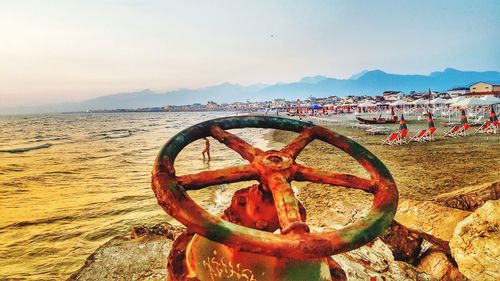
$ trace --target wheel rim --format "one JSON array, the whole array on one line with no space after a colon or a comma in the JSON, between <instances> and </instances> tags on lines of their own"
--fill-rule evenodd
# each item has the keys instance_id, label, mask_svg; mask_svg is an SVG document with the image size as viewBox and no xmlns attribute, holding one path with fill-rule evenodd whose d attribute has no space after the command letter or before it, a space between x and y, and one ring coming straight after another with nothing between
<instances>
[{"instance_id":1,"label":"wheel rim","mask_svg":"<svg viewBox=\"0 0 500 281\"><path fill-rule=\"evenodd\" d=\"M243 116L214 119L197 124L182 131L170 139L161 150L154 164L152 175L152 187L160 205L167 213L187 226L189 230L210 239L244 251L274 256L293 258L314 258L323 257L355 249L374 239L386 229L394 217L397 208L398 194L396 186L390 173L383 163L369 151L354 141L324 128L300 121L285 118L261 116ZM239 140L224 130L243 128L247 127L258 128L270 128L296 132L300 135L280 152L296 157L304 147L314 139L319 139L337 147L353 157L372 177L368 180L348 175L319 171L299 165L293 162L294 168L292 180L302 180L340 185L362 189L375 195L372 207L366 216L352 224L338 230L321 233L307 233L307 231L292 231L285 234L275 234L241 226L228 222L210 214L195 203L187 194L185 190L199 189L210 185L248 180L256 180L263 181L258 169L254 164L256 155L262 158L263 152ZM175 177L174 162L179 152L190 143L201 138L214 135L235 150L252 164L209 172L203 172L196 176L187 176ZM222 182L217 172L224 172L228 175ZM290 226L295 227L301 222L294 221L292 214ZM209 179L210 184L204 184L202 179ZM272 155L264 155L268 158ZM325 180L324 175L328 176Z\"/></svg>"}]
</instances>

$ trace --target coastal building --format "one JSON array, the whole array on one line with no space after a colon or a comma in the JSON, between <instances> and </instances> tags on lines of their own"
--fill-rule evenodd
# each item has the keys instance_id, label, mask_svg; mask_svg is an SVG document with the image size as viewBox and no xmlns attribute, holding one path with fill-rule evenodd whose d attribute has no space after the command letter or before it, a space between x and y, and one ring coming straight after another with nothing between
<instances>
[{"instance_id":1,"label":"coastal building","mask_svg":"<svg viewBox=\"0 0 500 281\"><path fill-rule=\"evenodd\" d=\"M340 101L340 98L337 96L330 96L326 98L325 102L328 103L335 103Z\"/></svg>"},{"instance_id":2,"label":"coastal building","mask_svg":"<svg viewBox=\"0 0 500 281\"><path fill-rule=\"evenodd\" d=\"M400 91L384 91L383 94L384 100L387 101L395 101L403 99L404 93Z\"/></svg>"},{"instance_id":3,"label":"coastal building","mask_svg":"<svg viewBox=\"0 0 500 281\"><path fill-rule=\"evenodd\" d=\"M286 107L287 105L287 103L285 99L276 99L272 101L271 106L274 107Z\"/></svg>"},{"instance_id":4,"label":"coastal building","mask_svg":"<svg viewBox=\"0 0 500 281\"><path fill-rule=\"evenodd\" d=\"M207 104L207 109L211 110L218 109L220 106L216 103L213 101L209 101Z\"/></svg>"},{"instance_id":5,"label":"coastal building","mask_svg":"<svg viewBox=\"0 0 500 281\"><path fill-rule=\"evenodd\" d=\"M441 92L443 93L439 93L437 96L438 98L449 99L451 98L450 94L447 92Z\"/></svg>"},{"instance_id":6,"label":"coastal building","mask_svg":"<svg viewBox=\"0 0 500 281\"><path fill-rule=\"evenodd\" d=\"M496 96L500 96L500 85L483 82L479 82L470 86L469 89L470 93L469 93L465 95L472 96L479 96L477 97L492 95Z\"/></svg>"},{"instance_id":7,"label":"coastal building","mask_svg":"<svg viewBox=\"0 0 500 281\"><path fill-rule=\"evenodd\" d=\"M450 95L451 99L452 98L468 94L470 91L469 87L457 87L452 89L451 89L446 92Z\"/></svg>"}]
</instances>

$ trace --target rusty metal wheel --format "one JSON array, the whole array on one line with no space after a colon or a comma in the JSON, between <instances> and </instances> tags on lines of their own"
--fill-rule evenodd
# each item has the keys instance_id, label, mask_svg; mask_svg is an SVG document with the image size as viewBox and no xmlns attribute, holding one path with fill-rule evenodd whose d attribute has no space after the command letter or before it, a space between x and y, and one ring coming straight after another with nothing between
<instances>
[{"instance_id":1,"label":"rusty metal wheel","mask_svg":"<svg viewBox=\"0 0 500 281\"><path fill-rule=\"evenodd\" d=\"M161 150L154 164L152 175L152 186L160 206L170 215L186 226L188 230L210 239L247 252L287 258L320 258L355 249L374 239L388 227L396 212L398 197L396 185L390 173L383 163L365 148L352 140L322 127L300 121L285 118L261 116L242 116L216 119L197 124L182 131L170 139ZM214 185L241 181L256 180L269 189L273 196L280 224L281 235L236 225L210 214L194 202L187 194L185 190L195 190ZM341 229L322 233L309 233L309 227L301 219L298 204L290 185L291 180L328 184L360 189L374 194L373 205L365 217ZM174 168L174 162L179 152L191 142L207 136L211 136L235 151L251 163L246 165L202 172L190 175L176 176ZM370 174L370 180L347 174L328 172L304 166L294 162L297 156L315 138L335 146L353 157ZM225 130L247 127L260 128L270 128L296 132L300 134L289 144L279 151L262 151Z\"/></svg>"}]
</instances>

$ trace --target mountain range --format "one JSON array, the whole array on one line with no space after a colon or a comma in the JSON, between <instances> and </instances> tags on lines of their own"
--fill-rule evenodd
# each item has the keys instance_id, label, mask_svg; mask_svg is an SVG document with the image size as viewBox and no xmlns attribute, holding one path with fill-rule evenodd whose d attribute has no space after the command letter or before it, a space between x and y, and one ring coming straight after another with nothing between
<instances>
[{"instance_id":1,"label":"mountain range","mask_svg":"<svg viewBox=\"0 0 500 281\"><path fill-rule=\"evenodd\" d=\"M434 91L444 91L456 87L466 87L476 82L483 81L500 84L500 71L463 71L451 68L447 68L442 71L433 72L428 75L414 75L392 74L379 70L363 71L347 79L338 79L319 75L310 77L305 77L296 82L288 83L279 83L270 85L258 84L247 86L228 83L197 89L182 89L161 93L154 92L148 89L137 92L113 94L86 100L81 102L54 104L34 107L10 108L0 108L0 113L8 114L23 113L60 112L107 109L131 109L149 107L159 107L167 105L181 105L214 101L218 103L241 101L255 101L272 100L278 98L284 98L288 100L303 99L311 96L315 97L357 95L381 95L383 91L394 90L406 92L415 91L425 91L429 88Z\"/></svg>"}]
</instances>

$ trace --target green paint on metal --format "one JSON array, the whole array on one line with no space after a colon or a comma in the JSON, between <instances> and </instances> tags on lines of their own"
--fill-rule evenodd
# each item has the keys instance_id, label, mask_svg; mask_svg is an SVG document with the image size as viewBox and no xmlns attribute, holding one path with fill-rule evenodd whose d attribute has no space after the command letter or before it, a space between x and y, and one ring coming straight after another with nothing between
<instances>
[{"instance_id":1,"label":"green paint on metal","mask_svg":"<svg viewBox=\"0 0 500 281\"><path fill-rule=\"evenodd\" d=\"M289 260L284 269L284 276L283 280L294 281L315 280L322 281L331 280L329 272L325 272L325 264L318 260Z\"/></svg>"},{"instance_id":2,"label":"green paint on metal","mask_svg":"<svg viewBox=\"0 0 500 281\"><path fill-rule=\"evenodd\" d=\"M346 242L355 245L362 245L367 243L371 241L380 235L385 231L392 221L395 214L396 206L391 209L385 210L377 210L369 212L366 216L361 219L358 225L364 223L364 227L362 231L357 227L348 227L344 229L345 231L341 232L341 238Z\"/></svg>"},{"instance_id":3,"label":"green paint on metal","mask_svg":"<svg viewBox=\"0 0 500 281\"><path fill-rule=\"evenodd\" d=\"M206 230L207 228L207 237L215 241L217 241L223 243L229 237L234 230L231 229L231 224L228 224L223 222L218 224L208 223L203 226Z\"/></svg>"}]
</instances>

